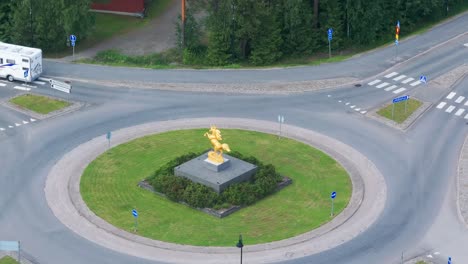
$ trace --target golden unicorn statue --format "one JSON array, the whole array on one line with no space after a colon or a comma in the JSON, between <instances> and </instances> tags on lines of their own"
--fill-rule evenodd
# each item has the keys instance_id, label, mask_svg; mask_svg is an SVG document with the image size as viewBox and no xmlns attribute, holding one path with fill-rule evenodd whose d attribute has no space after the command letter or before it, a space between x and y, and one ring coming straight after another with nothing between
<instances>
[{"instance_id":1,"label":"golden unicorn statue","mask_svg":"<svg viewBox=\"0 0 468 264\"><path fill-rule=\"evenodd\" d=\"M204 136L208 137L213 147L213 151L208 152L208 159L213 162L218 163L223 163L224 159L222 155L223 154L223 150L230 152L231 151L228 144L220 144L222 143L218 142L222 140L220 129L219 131L216 126L212 125L209 131L204 134Z\"/></svg>"}]
</instances>

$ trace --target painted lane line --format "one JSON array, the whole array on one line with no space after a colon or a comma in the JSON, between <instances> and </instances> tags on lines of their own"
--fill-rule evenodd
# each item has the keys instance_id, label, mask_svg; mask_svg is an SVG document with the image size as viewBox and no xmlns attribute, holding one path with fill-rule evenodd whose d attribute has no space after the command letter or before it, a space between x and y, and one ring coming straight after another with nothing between
<instances>
[{"instance_id":1,"label":"painted lane line","mask_svg":"<svg viewBox=\"0 0 468 264\"><path fill-rule=\"evenodd\" d=\"M351 102L348 102L344 105L349 105L350 103Z\"/></svg>"},{"instance_id":2,"label":"painted lane line","mask_svg":"<svg viewBox=\"0 0 468 264\"><path fill-rule=\"evenodd\" d=\"M393 79L394 81L398 81L408 76L405 75L401 75Z\"/></svg>"},{"instance_id":3,"label":"painted lane line","mask_svg":"<svg viewBox=\"0 0 468 264\"><path fill-rule=\"evenodd\" d=\"M368 111L362 111L359 113L364 114Z\"/></svg>"},{"instance_id":4,"label":"painted lane line","mask_svg":"<svg viewBox=\"0 0 468 264\"><path fill-rule=\"evenodd\" d=\"M437 106L438 109L442 109L446 104L446 102L440 102Z\"/></svg>"},{"instance_id":5,"label":"painted lane line","mask_svg":"<svg viewBox=\"0 0 468 264\"><path fill-rule=\"evenodd\" d=\"M463 96L459 96L455 101L455 103L460 103L466 98Z\"/></svg>"},{"instance_id":6,"label":"painted lane line","mask_svg":"<svg viewBox=\"0 0 468 264\"><path fill-rule=\"evenodd\" d=\"M468 114L466 114L464 118L464 119L468 119Z\"/></svg>"},{"instance_id":7,"label":"painted lane line","mask_svg":"<svg viewBox=\"0 0 468 264\"><path fill-rule=\"evenodd\" d=\"M21 124L15 123L16 128L17 127L22 125Z\"/></svg>"},{"instance_id":8,"label":"painted lane line","mask_svg":"<svg viewBox=\"0 0 468 264\"><path fill-rule=\"evenodd\" d=\"M33 118L30 118L31 123L32 122L35 122L37 120Z\"/></svg>"},{"instance_id":9,"label":"painted lane line","mask_svg":"<svg viewBox=\"0 0 468 264\"><path fill-rule=\"evenodd\" d=\"M12 128L14 127L10 125L7 127Z\"/></svg>"},{"instance_id":10,"label":"painted lane line","mask_svg":"<svg viewBox=\"0 0 468 264\"><path fill-rule=\"evenodd\" d=\"M401 82L404 84L406 84L414 80L414 78L409 78L407 79Z\"/></svg>"},{"instance_id":11,"label":"painted lane line","mask_svg":"<svg viewBox=\"0 0 468 264\"><path fill-rule=\"evenodd\" d=\"M21 86L15 86L14 89L22 90L26 91L30 91L32 89L30 88L29 88Z\"/></svg>"},{"instance_id":12,"label":"painted lane line","mask_svg":"<svg viewBox=\"0 0 468 264\"><path fill-rule=\"evenodd\" d=\"M5 131L5 129L4 128L0 128L0 131Z\"/></svg>"},{"instance_id":13,"label":"painted lane line","mask_svg":"<svg viewBox=\"0 0 468 264\"><path fill-rule=\"evenodd\" d=\"M445 110L445 112L450 113L455 109L455 106L451 105Z\"/></svg>"},{"instance_id":14,"label":"painted lane line","mask_svg":"<svg viewBox=\"0 0 468 264\"><path fill-rule=\"evenodd\" d=\"M376 88L380 88L379 89L384 87L390 84L386 82L382 83L380 85L376 86Z\"/></svg>"},{"instance_id":15,"label":"painted lane line","mask_svg":"<svg viewBox=\"0 0 468 264\"><path fill-rule=\"evenodd\" d=\"M362 110L360 109L362 108L356 108L353 110L358 111Z\"/></svg>"},{"instance_id":16,"label":"painted lane line","mask_svg":"<svg viewBox=\"0 0 468 264\"><path fill-rule=\"evenodd\" d=\"M418 80L418 81L412 83L409 85L414 86L418 85L422 82Z\"/></svg>"},{"instance_id":17,"label":"painted lane line","mask_svg":"<svg viewBox=\"0 0 468 264\"><path fill-rule=\"evenodd\" d=\"M456 94L456 92L452 92L445 98L450 99L452 99Z\"/></svg>"},{"instance_id":18,"label":"painted lane line","mask_svg":"<svg viewBox=\"0 0 468 264\"><path fill-rule=\"evenodd\" d=\"M343 101L340 100L337 102L341 103Z\"/></svg>"},{"instance_id":19,"label":"painted lane line","mask_svg":"<svg viewBox=\"0 0 468 264\"><path fill-rule=\"evenodd\" d=\"M23 120L23 122L22 120L23 124L28 124L30 122L26 121Z\"/></svg>"},{"instance_id":20,"label":"painted lane line","mask_svg":"<svg viewBox=\"0 0 468 264\"><path fill-rule=\"evenodd\" d=\"M406 88L400 88L392 92L395 94L401 93L402 92L406 90Z\"/></svg>"},{"instance_id":21,"label":"painted lane line","mask_svg":"<svg viewBox=\"0 0 468 264\"><path fill-rule=\"evenodd\" d=\"M390 78L396 75L398 75L398 73L397 72L393 72L389 74L384 77L389 78Z\"/></svg>"},{"instance_id":22,"label":"painted lane line","mask_svg":"<svg viewBox=\"0 0 468 264\"><path fill-rule=\"evenodd\" d=\"M386 91L390 91L398 87L395 85L393 85L389 87L384 89Z\"/></svg>"},{"instance_id":23,"label":"painted lane line","mask_svg":"<svg viewBox=\"0 0 468 264\"><path fill-rule=\"evenodd\" d=\"M354 107L355 109L355 105L353 105L349 107L353 109Z\"/></svg>"},{"instance_id":24,"label":"painted lane line","mask_svg":"<svg viewBox=\"0 0 468 264\"><path fill-rule=\"evenodd\" d=\"M457 116L461 116L465 111L465 109L461 109L457 110L458 111L454 114Z\"/></svg>"},{"instance_id":25,"label":"painted lane line","mask_svg":"<svg viewBox=\"0 0 468 264\"><path fill-rule=\"evenodd\" d=\"M42 81L33 81L34 84L45 85L46 83Z\"/></svg>"},{"instance_id":26,"label":"painted lane line","mask_svg":"<svg viewBox=\"0 0 468 264\"><path fill-rule=\"evenodd\" d=\"M375 80L367 84L370 85L371 85L371 86L376 84L382 81L380 80Z\"/></svg>"},{"instance_id":27,"label":"painted lane line","mask_svg":"<svg viewBox=\"0 0 468 264\"><path fill-rule=\"evenodd\" d=\"M7 85L3 83L0 83L0 87L3 87Z\"/></svg>"}]
</instances>

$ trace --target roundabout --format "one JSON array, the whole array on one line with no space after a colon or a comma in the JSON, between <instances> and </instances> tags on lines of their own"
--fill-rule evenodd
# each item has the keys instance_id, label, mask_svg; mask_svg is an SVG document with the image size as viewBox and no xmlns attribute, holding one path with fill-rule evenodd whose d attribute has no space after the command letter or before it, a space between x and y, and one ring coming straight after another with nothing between
<instances>
[{"instance_id":1,"label":"roundabout","mask_svg":"<svg viewBox=\"0 0 468 264\"><path fill-rule=\"evenodd\" d=\"M234 247L204 246L192 246L165 242L142 237L115 227L96 215L87 207L80 194L80 182L81 174L90 163L107 150L107 142L101 136L79 146L67 154L54 166L47 179L45 191L48 204L58 219L76 233L96 243L117 251L153 260L183 263L188 259L193 263L227 263L236 262L238 258L237 251ZM370 161L352 148L328 137L311 131L292 126L285 126L285 136L318 148L337 160L349 172L353 187L350 201L347 207L331 221L314 230L275 242L263 243L253 245L245 244L245 259L254 262L273 262L305 256L319 252L346 242L361 233L375 221L383 209L386 195L385 181L380 173ZM258 131L271 134L276 134L276 125L269 122L245 119L223 118L204 118L150 123L122 129L113 133L112 145L115 146L147 135L183 129L203 128L215 123L224 128L232 128ZM65 201L60 204L53 201ZM242 215L242 211L236 213ZM227 242L217 242L222 244Z\"/></svg>"}]
</instances>

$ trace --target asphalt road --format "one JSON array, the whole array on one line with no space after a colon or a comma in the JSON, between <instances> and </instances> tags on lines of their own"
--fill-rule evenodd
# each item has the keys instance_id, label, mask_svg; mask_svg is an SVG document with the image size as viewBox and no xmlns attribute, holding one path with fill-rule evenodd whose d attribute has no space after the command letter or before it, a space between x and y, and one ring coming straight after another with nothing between
<instances>
[{"instance_id":1,"label":"asphalt road","mask_svg":"<svg viewBox=\"0 0 468 264\"><path fill-rule=\"evenodd\" d=\"M467 131L466 119L432 106L406 133L389 127L346 106L345 101L368 111L398 95L366 84L374 79L387 80L383 75L395 72L417 79L423 73L431 80L454 68L467 62L468 54L466 30L468 13L421 36L403 41L399 48L401 60L394 60L395 47L391 46L367 53L344 62L311 67L263 70L168 70L160 71L68 64L49 62L45 65L46 75L101 80L141 80L149 82L224 83L287 82L350 76L365 80L362 87L350 87L292 95L249 95L177 92L104 87L83 83L75 83L73 95L63 95L40 86L34 92L54 95L87 103L85 107L73 113L31 124L8 134L0 132L0 148L2 155L0 161L0 240L21 240L27 258L41 264L82 263L153 263L115 252L94 244L71 232L54 217L45 200L43 190L46 177L53 164L63 155L81 143L112 130L153 121L195 117L239 117L275 121L278 114L284 115L286 123L324 133L351 146L370 158L384 175L387 185L388 196L384 211L375 224L352 241L322 253L289 261L292 263L398 263L403 251L405 258L437 251L441 259L451 255L457 263L468 263L468 253L464 245L468 244L467 232L457 218L454 199L455 193L456 166L460 149ZM11 122L14 116L9 109L0 106L0 124ZM454 86L455 93L468 97L467 79ZM400 94L424 88L423 84L413 87L391 80L392 85L408 88ZM10 93L9 86L0 88L2 99ZM445 98L434 98L434 106Z\"/></svg>"}]
</instances>

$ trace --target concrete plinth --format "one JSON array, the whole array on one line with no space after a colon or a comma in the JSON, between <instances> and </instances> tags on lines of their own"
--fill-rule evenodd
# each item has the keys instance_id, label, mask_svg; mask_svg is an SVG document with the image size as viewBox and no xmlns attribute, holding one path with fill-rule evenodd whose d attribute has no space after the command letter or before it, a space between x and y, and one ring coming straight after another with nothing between
<instances>
[{"instance_id":1,"label":"concrete plinth","mask_svg":"<svg viewBox=\"0 0 468 264\"><path fill-rule=\"evenodd\" d=\"M200 156L182 164L179 166L174 168L174 175L187 178L195 182L202 184L211 188L218 193L220 193L232 184L247 181L252 177L257 170L257 166L225 154L223 156L226 162L218 164L206 161L208 156L206 152Z\"/></svg>"}]
</instances>

